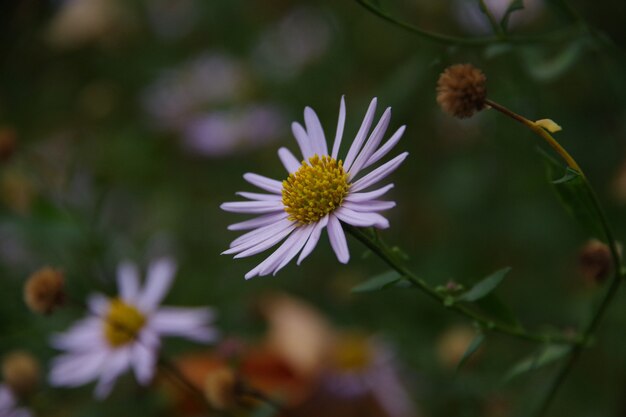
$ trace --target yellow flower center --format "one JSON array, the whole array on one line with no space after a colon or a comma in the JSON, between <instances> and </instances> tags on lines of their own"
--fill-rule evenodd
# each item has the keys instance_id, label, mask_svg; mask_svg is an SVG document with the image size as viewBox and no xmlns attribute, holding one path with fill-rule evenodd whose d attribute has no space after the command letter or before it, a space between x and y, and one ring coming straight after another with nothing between
<instances>
[{"instance_id":1,"label":"yellow flower center","mask_svg":"<svg viewBox=\"0 0 626 417\"><path fill-rule=\"evenodd\" d=\"M334 353L334 361L335 365L339 370L346 371L359 371L365 369L371 364L373 354L370 345L365 337L358 335L346 335L339 340Z\"/></svg>"},{"instance_id":2,"label":"yellow flower center","mask_svg":"<svg viewBox=\"0 0 626 417\"><path fill-rule=\"evenodd\" d=\"M104 319L104 331L106 339L112 347L119 347L125 345L134 341L137 335L144 325L146 321L146 317L133 306L125 303L118 298L111 301L109 310Z\"/></svg>"},{"instance_id":3,"label":"yellow flower center","mask_svg":"<svg viewBox=\"0 0 626 417\"><path fill-rule=\"evenodd\" d=\"M343 167L343 162L326 155L321 157L315 155L310 157L308 163L303 161L301 167L294 173L290 174L288 178L283 181L282 200L285 210L289 215L289 220L296 221L302 225L316 222L329 213L340 207L349 189L348 176Z\"/></svg>"}]
</instances>

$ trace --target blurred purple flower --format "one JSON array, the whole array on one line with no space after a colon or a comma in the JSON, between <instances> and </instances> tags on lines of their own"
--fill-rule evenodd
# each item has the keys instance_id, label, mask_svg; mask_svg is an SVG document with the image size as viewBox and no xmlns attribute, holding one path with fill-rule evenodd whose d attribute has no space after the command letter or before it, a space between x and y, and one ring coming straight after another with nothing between
<instances>
[{"instance_id":1,"label":"blurred purple flower","mask_svg":"<svg viewBox=\"0 0 626 417\"><path fill-rule=\"evenodd\" d=\"M469 32L477 34L487 34L492 32L492 29L487 18L480 9L478 2L463 0L456 0L453 4L453 8L455 16L460 25ZM509 28L514 28L531 22L537 18L543 10L543 3L539 0L524 0L524 9L513 12L510 17L509 24ZM511 3L511 0L485 0L486 6L494 16L499 23Z\"/></svg>"},{"instance_id":2,"label":"blurred purple flower","mask_svg":"<svg viewBox=\"0 0 626 417\"><path fill-rule=\"evenodd\" d=\"M17 401L13 393L10 388L6 385L0 383L0 417L32 417L33 414L27 409L18 406Z\"/></svg>"}]
</instances>

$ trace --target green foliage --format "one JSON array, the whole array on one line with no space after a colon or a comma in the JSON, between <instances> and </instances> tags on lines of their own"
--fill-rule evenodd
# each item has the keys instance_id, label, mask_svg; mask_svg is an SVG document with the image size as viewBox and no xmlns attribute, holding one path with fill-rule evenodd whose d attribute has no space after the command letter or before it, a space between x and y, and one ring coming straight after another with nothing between
<instances>
[{"instance_id":1,"label":"green foliage","mask_svg":"<svg viewBox=\"0 0 626 417\"><path fill-rule=\"evenodd\" d=\"M544 367L557 361L567 355L571 350L571 346L563 345L556 345L550 344L537 351L532 355L520 361L511 368L505 375L505 381L509 381L525 373Z\"/></svg>"},{"instance_id":2,"label":"green foliage","mask_svg":"<svg viewBox=\"0 0 626 417\"><path fill-rule=\"evenodd\" d=\"M400 282L403 278L399 273L393 270L390 270L375 276L365 281L354 287L351 291L354 293L363 293L377 291L389 288Z\"/></svg>"},{"instance_id":3,"label":"green foliage","mask_svg":"<svg viewBox=\"0 0 626 417\"><path fill-rule=\"evenodd\" d=\"M508 28L509 20L512 14L517 11L524 9L524 0L511 0L511 1L500 22L500 24L503 30L507 30Z\"/></svg>"},{"instance_id":4,"label":"green foliage","mask_svg":"<svg viewBox=\"0 0 626 417\"><path fill-rule=\"evenodd\" d=\"M485 340L485 336L482 332L476 335L476 336L468 347L457 365L456 369L457 373L463 366L472 356L482 345Z\"/></svg>"},{"instance_id":5,"label":"green foliage","mask_svg":"<svg viewBox=\"0 0 626 417\"><path fill-rule=\"evenodd\" d=\"M477 283L465 293L458 297L459 302L460 301L474 302L483 298L495 290L502 281L506 275L510 272L511 268L507 267L493 273Z\"/></svg>"}]
</instances>

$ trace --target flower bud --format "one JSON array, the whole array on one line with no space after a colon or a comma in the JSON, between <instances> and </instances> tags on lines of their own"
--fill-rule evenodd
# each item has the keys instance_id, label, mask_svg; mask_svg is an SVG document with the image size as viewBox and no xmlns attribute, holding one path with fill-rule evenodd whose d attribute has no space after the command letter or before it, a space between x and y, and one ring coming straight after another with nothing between
<instances>
[{"instance_id":1,"label":"flower bud","mask_svg":"<svg viewBox=\"0 0 626 417\"><path fill-rule=\"evenodd\" d=\"M222 410L226 410L234 406L236 402L236 392L238 385L237 377L231 369L226 367L221 367L209 373L205 380L204 390L205 396L208 401L215 409Z\"/></svg>"},{"instance_id":2,"label":"flower bud","mask_svg":"<svg viewBox=\"0 0 626 417\"><path fill-rule=\"evenodd\" d=\"M442 366L448 369L454 369L460 361L476 336L476 330L469 326L463 325L458 325L451 327L442 333L438 339L436 347L436 352L439 360Z\"/></svg>"},{"instance_id":3,"label":"flower bud","mask_svg":"<svg viewBox=\"0 0 626 417\"><path fill-rule=\"evenodd\" d=\"M483 72L479 69L470 64L458 64L448 67L440 76L437 85L437 101L443 111L455 117L462 118L468 118L485 108L486 92L486 78Z\"/></svg>"},{"instance_id":4,"label":"flower bud","mask_svg":"<svg viewBox=\"0 0 626 417\"><path fill-rule=\"evenodd\" d=\"M593 283L600 284L604 282L612 271L612 257L610 249L606 244L596 239L591 239L582 247L578 254L579 270L582 276L588 281Z\"/></svg>"},{"instance_id":5,"label":"flower bud","mask_svg":"<svg viewBox=\"0 0 626 417\"><path fill-rule=\"evenodd\" d=\"M2 377L4 381L15 395L19 397L24 397L32 393L38 387L40 376L40 367L38 361L29 353L22 351L15 351L5 356L2 361Z\"/></svg>"},{"instance_id":6,"label":"flower bud","mask_svg":"<svg viewBox=\"0 0 626 417\"><path fill-rule=\"evenodd\" d=\"M33 312L46 315L51 313L57 308L63 305L65 301L65 284L62 272L49 267L44 267L32 274L27 281L24 287L24 300L26 304Z\"/></svg>"}]
</instances>

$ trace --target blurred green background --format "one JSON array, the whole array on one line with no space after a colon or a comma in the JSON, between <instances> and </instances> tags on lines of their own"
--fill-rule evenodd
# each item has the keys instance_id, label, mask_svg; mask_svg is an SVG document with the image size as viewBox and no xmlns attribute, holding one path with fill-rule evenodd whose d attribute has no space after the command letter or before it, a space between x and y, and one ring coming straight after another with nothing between
<instances>
[{"instance_id":1,"label":"blurred green background","mask_svg":"<svg viewBox=\"0 0 626 417\"><path fill-rule=\"evenodd\" d=\"M406 378L417 407L427 416L523 416L538 402L558 367L551 366L503 383L507 369L536 349L536 345L490 333L480 359L457 374L439 361L440 336L453 325L467 322L416 291L398 289L360 295L349 292L352 287L387 268L350 237L351 263L338 264L326 238L300 267L291 264L276 276L245 281L242 276L267 255L235 261L220 254L237 234L225 228L244 217L220 211L219 203L235 200L234 192L252 190L241 175L251 171L279 179L285 174L275 152L281 146L297 149L289 127L308 104L317 110L328 137L334 135L341 94L347 95L347 138L355 134L371 97L379 97L379 116L386 105L394 108L390 130L406 124L407 130L395 153L410 151L410 157L392 177L397 207L387 213L392 225L382 236L408 253L413 270L434 286L453 280L467 285L506 265L514 268L497 293L530 329L578 329L602 294L602 286L583 280L578 271L577 252L588 236L563 209L547 181L536 136L490 110L462 122L443 114L434 101L438 74L450 63L471 62L487 73L489 97L531 119L552 118L565 128L557 136L583 167L602 200L619 239L626 237L626 50L626 3L571 1L571 5L598 33L596 37L571 35L557 41L465 47L432 43L379 19L352 1L132 0L20 1L0 4L0 137L15 137L16 148L0 165L0 355L14 349L28 349L45 362L55 353L47 344L50 332L64 330L81 312L69 310L45 318L32 315L21 302L21 288L28 275L44 264L64 269L72 296L80 299L95 290L114 294L114 273L118 261L130 258L144 265L155 256L169 252L178 259L181 270L166 303L185 306L212 305L219 311L219 327L224 335L255 339L263 331L251 308L259 294L276 290L289 292L314 304L338 326L382 334L394 345L406 367ZM626 416L626 296L620 291L600 329L596 344L584 353L550 411L553 416ZM487 35L490 29L475 1L388 0L383 5L396 16L431 30L466 37ZM139 410L128 405L129 387L102 404L92 403L90 388L75 391L46 389L38 409L44 416L136 415ZM510 31L520 34L541 34L576 24L557 1L526 0L527 8L515 14ZM169 354L199 348L191 344L164 343ZM158 404L140 409L142 415L157 414Z\"/></svg>"}]
</instances>

